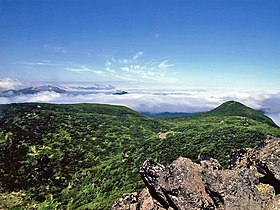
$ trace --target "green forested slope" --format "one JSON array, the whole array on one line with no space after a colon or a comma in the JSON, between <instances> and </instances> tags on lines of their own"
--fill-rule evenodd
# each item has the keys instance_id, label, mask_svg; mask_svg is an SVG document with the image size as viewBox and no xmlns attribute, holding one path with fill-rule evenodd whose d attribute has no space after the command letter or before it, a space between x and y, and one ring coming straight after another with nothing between
<instances>
[{"instance_id":1,"label":"green forested slope","mask_svg":"<svg viewBox=\"0 0 280 210\"><path fill-rule=\"evenodd\" d=\"M203 114L203 115L208 116L240 116L249 118L272 126L277 127L275 123L268 117L257 111L238 102L234 101L229 101L224 103L218 107L210 111Z\"/></svg>"},{"instance_id":2,"label":"green forested slope","mask_svg":"<svg viewBox=\"0 0 280 210\"><path fill-rule=\"evenodd\" d=\"M9 206L14 208L57 209L110 209L113 201L125 192L140 190L143 186L142 182L138 173L139 167L144 160L149 158L164 164L169 163L179 156L189 157L196 161L206 156L211 156L220 160L225 168L231 151L235 148L254 146L269 135L280 136L280 130L270 119L253 110L249 110L242 105L231 107L237 114L227 115L211 113L188 117L169 118L157 120L145 117L130 109L119 106L88 104L65 105L43 104L29 104L0 105L0 182L1 186L0 209ZM246 116L241 110L246 109Z\"/></svg>"}]
</instances>

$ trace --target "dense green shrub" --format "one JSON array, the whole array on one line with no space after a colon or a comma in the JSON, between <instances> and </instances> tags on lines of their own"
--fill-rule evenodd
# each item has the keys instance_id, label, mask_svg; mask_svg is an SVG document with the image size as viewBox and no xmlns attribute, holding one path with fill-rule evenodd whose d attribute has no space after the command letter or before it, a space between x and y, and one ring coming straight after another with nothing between
<instances>
[{"instance_id":1,"label":"dense green shrub","mask_svg":"<svg viewBox=\"0 0 280 210\"><path fill-rule=\"evenodd\" d=\"M1 193L23 192L21 205L15 204L14 208L61 209L110 209L113 201L124 193L140 190L143 186L139 173L139 168L145 159L152 159L164 164L169 164L179 156L184 156L196 161L208 156L216 158L226 167L230 153L237 148L255 146L269 135L280 136L280 129L271 123L269 119L255 111L239 105L235 109L236 114L240 108L246 116L230 114L226 114L228 108L223 107L225 113L219 110L211 114L207 113L195 116L160 119L151 119L125 107L105 105L89 104L63 105L30 103L22 104L0 105L1 114L0 121L0 187Z\"/></svg>"}]
</instances>

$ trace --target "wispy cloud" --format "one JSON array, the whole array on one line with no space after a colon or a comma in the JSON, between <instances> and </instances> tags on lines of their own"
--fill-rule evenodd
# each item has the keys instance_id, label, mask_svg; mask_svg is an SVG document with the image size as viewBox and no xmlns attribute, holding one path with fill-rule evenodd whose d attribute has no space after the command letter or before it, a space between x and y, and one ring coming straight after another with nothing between
<instances>
[{"instance_id":1,"label":"wispy cloud","mask_svg":"<svg viewBox=\"0 0 280 210\"><path fill-rule=\"evenodd\" d=\"M139 52L133 56L133 61L136 61L139 57L143 55L143 52Z\"/></svg>"},{"instance_id":2,"label":"wispy cloud","mask_svg":"<svg viewBox=\"0 0 280 210\"><path fill-rule=\"evenodd\" d=\"M25 61L13 63L17 65L37 66L47 70L49 66L53 69L72 72L75 73L93 73L109 80L127 80L139 82L172 82L177 81L176 77L174 76L176 72L171 68L175 65L168 59L164 59L166 60L156 58L148 59L144 56L144 52L140 51L131 56L127 58L120 57L114 56L104 56L105 58L103 66L98 65L98 69L94 64L86 65L77 63L67 62L55 62L46 59L42 60L34 61Z\"/></svg>"},{"instance_id":3,"label":"wispy cloud","mask_svg":"<svg viewBox=\"0 0 280 210\"><path fill-rule=\"evenodd\" d=\"M159 33L155 33L154 36L155 39L158 39L160 35Z\"/></svg>"},{"instance_id":4,"label":"wispy cloud","mask_svg":"<svg viewBox=\"0 0 280 210\"><path fill-rule=\"evenodd\" d=\"M105 65L105 67L110 67L112 64L112 62L108 60L106 60Z\"/></svg>"},{"instance_id":5,"label":"wispy cloud","mask_svg":"<svg viewBox=\"0 0 280 210\"><path fill-rule=\"evenodd\" d=\"M134 63L145 53L141 51L140 51L138 52L134 55L132 57L126 58L119 58L118 61L120 64L129 64ZM116 59L113 57L111 58L113 62L116 62Z\"/></svg>"},{"instance_id":6,"label":"wispy cloud","mask_svg":"<svg viewBox=\"0 0 280 210\"><path fill-rule=\"evenodd\" d=\"M48 60L41 60L43 61L38 61L32 62L28 61L16 62L15 64L25 65L36 66L60 66L61 64L54 63Z\"/></svg>"},{"instance_id":7,"label":"wispy cloud","mask_svg":"<svg viewBox=\"0 0 280 210\"><path fill-rule=\"evenodd\" d=\"M104 74L105 72L100 70L96 70L89 68L85 66L80 66L76 67L73 68L71 67L66 67L65 70L78 73L90 72L93 73L100 75Z\"/></svg>"},{"instance_id":8,"label":"wispy cloud","mask_svg":"<svg viewBox=\"0 0 280 210\"><path fill-rule=\"evenodd\" d=\"M67 52L65 47L59 46L55 46L54 49L55 51L61 53L66 54L66 52Z\"/></svg>"},{"instance_id":9,"label":"wispy cloud","mask_svg":"<svg viewBox=\"0 0 280 210\"><path fill-rule=\"evenodd\" d=\"M153 81L162 82L173 82L177 80L174 76L175 71L170 69L175 64L170 63L170 59L166 60L158 59L154 58L147 61L144 56L144 52L140 51L135 54L129 58L118 58L111 56L108 60L108 57L105 62L105 71L110 72L114 77L126 80L143 81L149 82Z\"/></svg>"},{"instance_id":10,"label":"wispy cloud","mask_svg":"<svg viewBox=\"0 0 280 210\"><path fill-rule=\"evenodd\" d=\"M169 64L169 60L165 60L163 61L158 65L159 69L164 69L164 70L169 68L170 67L174 66L174 64Z\"/></svg>"},{"instance_id":11,"label":"wispy cloud","mask_svg":"<svg viewBox=\"0 0 280 210\"><path fill-rule=\"evenodd\" d=\"M65 47L60 45L45 44L44 43L43 48L48 51L53 51L58 53L65 54L67 53L67 51Z\"/></svg>"},{"instance_id":12,"label":"wispy cloud","mask_svg":"<svg viewBox=\"0 0 280 210\"><path fill-rule=\"evenodd\" d=\"M121 67L121 70L126 72L130 72L130 71L129 67Z\"/></svg>"},{"instance_id":13,"label":"wispy cloud","mask_svg":"<svg viewBox=\"0 0 280 210\"><path fill-rule=\"evenodd\" d=\"M117 60L120 62L118 63L127 64L130 62L128 59L125 58Z\"/></svg>"}]
</instances>

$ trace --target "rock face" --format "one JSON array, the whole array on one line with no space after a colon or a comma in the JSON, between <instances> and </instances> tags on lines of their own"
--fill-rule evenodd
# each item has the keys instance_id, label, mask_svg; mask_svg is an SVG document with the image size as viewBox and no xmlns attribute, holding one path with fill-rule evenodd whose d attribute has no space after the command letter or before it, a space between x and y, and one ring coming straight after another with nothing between
<instances>
[{"instance_id":1,"label":"rock face","mask_svg":"<svg viewBox=\"0 0 280 210\"><path fill-rule=\"evenodd\" d=\"M198 164L193 162L187 158L180 157L169 166L164 166L149 160L145 161L140 169L140 173L147 188L139 193L126 194L115 202L113 209L118 210L130 209L133 210L161 210L165 209L172 210L250 210L263 210L280 209L280 198L278 194L280 193L280 139L273 138L265 141L262 145L253 149L242 149L237 151L233 154L230 169L226 170L222 170L218 161L214 159L203 160Z\"/></svg>"}]
</instances>

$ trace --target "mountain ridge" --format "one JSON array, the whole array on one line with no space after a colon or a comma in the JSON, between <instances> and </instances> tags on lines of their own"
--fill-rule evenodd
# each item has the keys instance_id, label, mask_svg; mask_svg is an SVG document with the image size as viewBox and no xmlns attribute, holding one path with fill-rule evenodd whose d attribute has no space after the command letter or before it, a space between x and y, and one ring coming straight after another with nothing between
<instances>
[{"instance_id":1,"label":"mountain ridge","mask_svg":"<svg viewBox=\"0 0 280 210\"><path fill-rule=\"evenodd\" d=\"M122 106L95 104L67 104L24 103L0 105L0 201L2 196L11 198L15 195L21 202L9 204L11 207L28 208L33 205L35 209L43 209L47 208L58 209L110 209L114 201L124 193L141 190L144 186L138 171L140 166L147 158L163 164L169 164L180 156L187 157L196 162L207 156L218 159L223 166L227 168L229 161L228 157L232 150L244 147L253 147L257 145L269 135L280 137L280 129L263 122L239 116L196 116L154 119L144 116L133 110Z\"/></svg>"}]
</instances>

